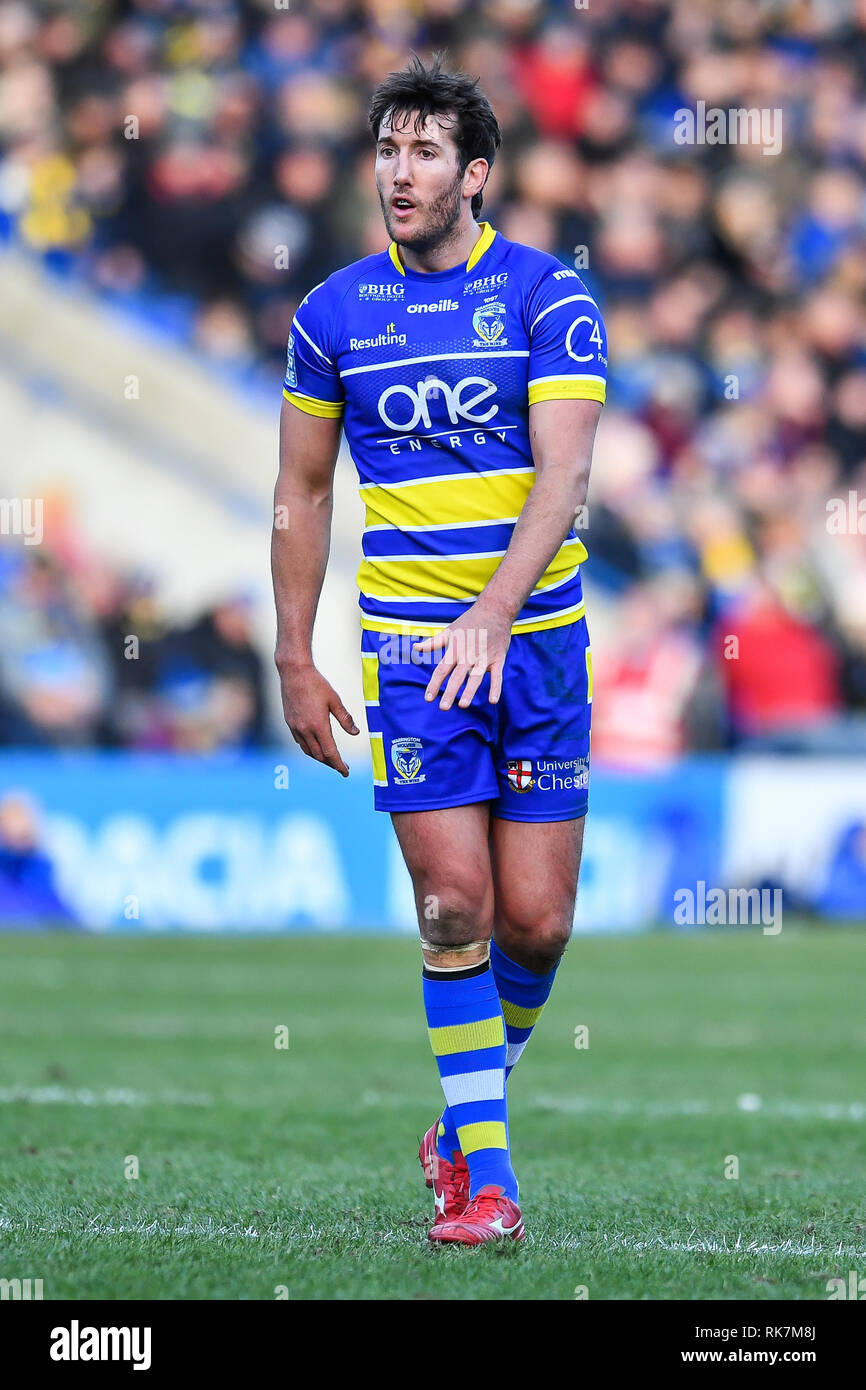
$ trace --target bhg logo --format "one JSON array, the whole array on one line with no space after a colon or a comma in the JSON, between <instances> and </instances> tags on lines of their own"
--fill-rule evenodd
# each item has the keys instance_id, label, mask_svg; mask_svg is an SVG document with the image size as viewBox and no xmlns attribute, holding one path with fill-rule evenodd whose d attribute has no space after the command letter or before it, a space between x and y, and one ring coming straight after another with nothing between
<instances>
[{"instance_id":1,"label":"bhg logo","mask_svg":"<svg viewBox=\"0 0 866 1390\"><path fill-rule=\"evenodd\" d=\"M474 376L464 378L453 386L436 377L430 377L418 382L415 391L408 385L396 384L389 387L381 394L378 403L378 413L385 424L394 431L411 432L422 422L426 428L432 427L428 404L428 396L444 400L450 421L456 425L460 419L473 424L485 424L499 411L496 404L491 405L483 412L476 411L483 401L496 394L496 385L483 377ZM408 411L407 419L396 419L391 412L396 410L402 415Z\"/></svg>"}]
</instances>

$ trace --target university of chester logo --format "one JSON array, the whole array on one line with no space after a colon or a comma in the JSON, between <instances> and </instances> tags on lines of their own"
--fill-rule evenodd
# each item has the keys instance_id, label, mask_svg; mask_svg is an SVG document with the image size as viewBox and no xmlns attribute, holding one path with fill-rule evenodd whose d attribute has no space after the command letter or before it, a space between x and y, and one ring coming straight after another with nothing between
<instances>
[{"instance_id":1,"label":"university of chester logo","mask_svg":"<svg viewBox=\"0 0 866 1390\"><path fill-rule=\"evenodd\" d=\"M492 346L496 344L507 344L507 338L503 337L505 326L504 316L506 311L504 303L499 301L484 304L474 311L472 321L477 336L472 345L477 346Z\"/></svg>"},{"instance_id":2,"label":"university of chester logo","mask_svg":"<svg viewBox=\"0 0 866 1390\"><path fill-rule=\"evenodd\" d=\"M426 780L425 775L419 775L422 764L422 743L420 739L415 737L405 737L391 740L391 757L392 763L398 775L394 785L417 784Z\"/></svg>"},{"instance_id":3,"label":"university of chester logo","mask_svg":"<svg viewBox=\"0 0 866 1390\"><path fill-rule=\"evenodd\" d=\"M515 791L522 793L530 791L535 786L535 781L532 775L532 760L507 760L507 778L510 785Z\"/></svg>"}]
</instances>

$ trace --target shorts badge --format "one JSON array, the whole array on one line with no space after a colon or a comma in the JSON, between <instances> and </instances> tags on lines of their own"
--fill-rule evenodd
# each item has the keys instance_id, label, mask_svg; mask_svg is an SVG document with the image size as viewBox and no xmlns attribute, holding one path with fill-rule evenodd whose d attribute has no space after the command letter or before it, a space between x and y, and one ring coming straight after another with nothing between
<instances>
[{"instance_id":1,"label":"shorts badge","mask_svg":"<svg viewBox=\"0 0 866 1390\"><path fill-rule=\"evenodd\" d=\"M522 793L530 791L535 786L535 781L532 775L532 760L507 760L507 778L510 785L515 791Z\"/></svg>"},{"instance_id":2,"label":"shorts badge","mask_svg":"<svg viewBox=\"0 0 866 1390\"><path fill-rule=\"evenodd\" d=\"M391 740L391 757L392 763L398 775L395 784L420 783L426 780L424 775L419 775L422 764L422 741L414 736Z\"/></svg>"}]
</instances>

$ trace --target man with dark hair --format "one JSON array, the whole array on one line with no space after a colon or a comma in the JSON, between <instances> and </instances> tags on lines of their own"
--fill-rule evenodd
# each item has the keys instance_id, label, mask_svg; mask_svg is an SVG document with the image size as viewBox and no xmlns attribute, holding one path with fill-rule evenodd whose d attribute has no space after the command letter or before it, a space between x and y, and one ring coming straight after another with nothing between
<instances>
[{"instance_id":1,"label":"man with dark hair","mask_svg":"<svg viewBox=\"0 0 866 1390\"><path fill-rule=\"evenodd\" d=\"M277 657L286 720L303 752L348 776L331 731L331 714L350 735L359 731L339 696L312 664L311 633L328 554L333 477L342 423L358 473L367 516L359 576L364 688L372 750L375 807L390 814L414 886L421 936L425 1014L447 1106L421 1142L420 1158L437 1206L432 1241L472 1245L525 1234L510 1155L505 1082L546 1003L572 924L588 792L592 672L579 568L586 554L574 522L585 501L594 437L605 389L607 344L600 312L576 273L548 254L510 241L476 218L500 138L498 123L476 80L443 71L438 55L429 68L417 59L376 88L369 113L376 146L375 177L390 247L334 273L301 302L289 334L276 505L290 526L274 525L272 554L278 620Z\"/></svg>"},{"instance_id":2,"label":"man with dark hair","mask_svg":"<svg viewBox=\"0 0 866 1390\"><path fill-rule=\"evenodd\" d=\"M469 164L476 160L485 160L487 168L481 187L470 199L471 219L476 218L483 205L482 188L501 143L499 123L487 99L479 89L478 80L441 71L441 55L437 55L428 71L416 56L405 70L393 74L374 91L369 110L369 120L374 140L378 142L383 121L396 113L405 117L411 113L414 131L420 134L431 115L445 121L457 151L457 175L462 178ZM461 202L452 189L450 198L443 190L441 211L450 223L448 230L452 230L462 212ZM388 191L377 178L380 199L389 234L393 236L395 229L388 224ZM430 226L429 232L435 246L441 242L441 229ZM414 251L421 252L417 232L410 242ZM401 238L399 245L410 245L406 238Z\"/></svg>"}]
</instances>

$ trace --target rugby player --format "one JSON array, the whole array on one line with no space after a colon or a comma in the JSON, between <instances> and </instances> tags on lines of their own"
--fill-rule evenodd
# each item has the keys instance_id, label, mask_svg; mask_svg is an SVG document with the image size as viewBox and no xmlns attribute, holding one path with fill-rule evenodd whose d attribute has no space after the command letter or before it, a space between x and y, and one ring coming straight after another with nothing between
<instances>
[{"instance_id":1,"label":"rugby player","mask_svg":"<svg viewBox=\"0 0 866 1390\"><path fill-rule=\"evenodd\" d=\"M281 459L275 501L290 525L274 528L272 554L278 625L276 654L286 721L303 752L348 776L333 736L332 717L351 735L360 732L339 696L312 664L311 635L328 556L334 468L343 429L358 473L367 515L359 582L362 672L371 744L375 808L390 814L414 887L421 937L424 1009L446 1105L421 1142L419 1157L436 1202L431 1241L472 1245L525 1235L509 1145L506 1082L542 1011L571 931L587 803L592 667L579 571L586 554L575 521L585 501L595 432L605 392L607 342L600 312L577 273L546 252L509 240L479 217L483 188L501 140L498 122L476 79L445 71L439 54L428 67L418 58L376 87L368 116L376 144L375 179L390 246L337 271L306 295L291 325L281 421Z\"/></svg>"}]
</instances>

